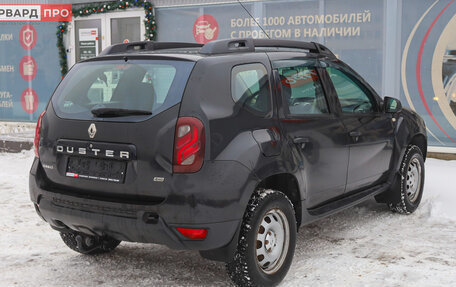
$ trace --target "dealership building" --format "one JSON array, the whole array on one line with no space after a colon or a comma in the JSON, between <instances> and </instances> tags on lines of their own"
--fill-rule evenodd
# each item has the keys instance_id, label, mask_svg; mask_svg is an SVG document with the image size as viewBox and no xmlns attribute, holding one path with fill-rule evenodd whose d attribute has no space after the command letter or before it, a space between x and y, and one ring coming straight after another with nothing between
<instances>
[{"instance_id":1,"label":"dealership building","mask_svg":"<svg viewBox=\"0 0 456 287\"><path fill-rule=\"evenodd\" d=\"M399 98L404 106L417 111L426 121L430 151L456 153L456 32L456 1L444 0L307 0L240 1L212 0L128 0L107 2L55 0L8 1L0 6L0 122L35 122L39 115L44 109L54 89L68 69L80 60L93 57L112 44L145 40L192 42L205 43L217 39L250 37L299 40L320 42L329 48L342 60L351 66L373 86L379 95ZM41 7L42 11L35 10L33 19L27 22L15 10L29 6L32 10ZM41 4L54 5L59 15L53 19L53 7ZM72 18L67 15L62 9L73 10Z\"/></svg>"}]
</instances>

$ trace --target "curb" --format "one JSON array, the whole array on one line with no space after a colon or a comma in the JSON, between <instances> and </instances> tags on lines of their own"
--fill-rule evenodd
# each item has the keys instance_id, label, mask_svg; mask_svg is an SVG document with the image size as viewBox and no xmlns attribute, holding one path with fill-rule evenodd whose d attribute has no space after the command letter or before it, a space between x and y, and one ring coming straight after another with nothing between
<instances>
[{"instance_id":1,"label":"curb","mask_svg":"<svg viewBox=\"0 0 456 287\"><path fill-rule=\"evenodd\" d=\"M8 122L0 121L0 152L18 153L24 150L30 150L33 148L36 123L28 122Z\"/></svg>"},{"instance_id":2,"label":"curb","mask_svg":"<svg viewBox=\"0 0 456 287\"><path fill-rule=\"evenodd\" d=\"M452 153L444 153L432 152L428 152L427 156L428 158L432 158L444 160L456 160L456 154Z\"/></svg>"},{"instance_id":3,"label":"curb","mask_svg":"<svg viewBox=\"0 0 456 287\"><path fill-rule=\"evenodd\" d=\"M23 150L31 150L33 147L33 142L19 141L0 140L0 152L18 153L22 151Z\"/></svg>"}]
</instances>

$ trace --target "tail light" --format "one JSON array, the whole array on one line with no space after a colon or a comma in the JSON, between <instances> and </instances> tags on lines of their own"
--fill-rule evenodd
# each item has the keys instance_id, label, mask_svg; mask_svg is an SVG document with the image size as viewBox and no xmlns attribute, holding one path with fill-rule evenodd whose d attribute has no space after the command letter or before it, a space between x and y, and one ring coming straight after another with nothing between
<instances>
[{"instance_id":1,"label":"tail light","mask_svg":"<svg viewBox=\"0 0 456 287\"><path fill-rule=\"evenodd\" d=\"M177 120L174 144L173 172L178 173L191 173L199 171L202 167L204 156L205 141L204 132L204 127L202 123L199 119L192 117L182 117Z\"/></svg>"},{"instance_id":2,"label":"tail light","mask_svg":"<svg viewBox=\"0 0 456 287\"><path fill-rule=\"evenodd\" d=\"M202 229L184 228L177 228L178 231L185 237L191 239L205 239L207 235L208 230L206 229Z\"/></svg>"},{"instance_id":3,"label":"tail light","mask_svg":"<svg viewBox=\"0 0 456 287\"><path fill-rule=\"evenodd\" d=\"M34 144L34 149L35 155L38 159L39 157L39 145L40 135L42 124L42 117L44 116L45 112L44 110L40 115L37 121L35 133Z\"/></svg>"}]
</instances>

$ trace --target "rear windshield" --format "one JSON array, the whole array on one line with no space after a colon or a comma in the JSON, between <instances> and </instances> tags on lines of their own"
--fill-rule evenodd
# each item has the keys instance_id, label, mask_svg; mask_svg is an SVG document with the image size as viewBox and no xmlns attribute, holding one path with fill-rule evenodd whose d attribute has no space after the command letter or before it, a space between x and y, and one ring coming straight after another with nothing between
<instances>
[{"instance_id":1,"label":"rear windshield","mask_svg":"<svg viewBox=\"0 0 456 287\"><path fill-rule=\"evenodd\" d=\"M155 115L171 107L180 102L188 79L195 62L164 60L127 60L108 61L86 62L75 65L61 83L54 93L52 100L53 107L59 117L69 119L95 119L91 111L95 109L122 109L148 111ZM105 120L133 120L138 118L138 115L118 118L108 118Z\"/></svg>"}]
</instances>

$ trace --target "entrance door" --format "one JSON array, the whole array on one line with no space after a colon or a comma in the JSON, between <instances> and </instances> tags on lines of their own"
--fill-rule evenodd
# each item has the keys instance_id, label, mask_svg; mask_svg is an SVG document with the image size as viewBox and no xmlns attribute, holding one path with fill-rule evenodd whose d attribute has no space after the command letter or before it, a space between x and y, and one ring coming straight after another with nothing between
<instances>
[{"instance_id":1,"label":"entrance door","mask_svg":"<svg viewBox=\"0 0 456 287\"><path fill-rule=\"evenodd\" d=\"M145 32L144 21L144 10L141 10L117 12L104 14L106 18L105 17L106 37L106 47L115 44L129 42L143 41Z\"/></svg>"},{"instance_id":2,"label":"entrance door","mask_svg":"<svg viewBox=\"0 0 456 287\"><path fill-rule=\"evenodd\" d=\"M77 31L75 37L76 49L75 49L77 61L83 60L94 57L99 54L102 48L102 42L99 36L101 29L101 19L89 19L85 20L75 21L75 31Z\"/></svg>"},{"instance_id":3,"label":"entrance door","mask_svg":"<svg viewBox=\"0 0 456 287\"><path fill-rule=\"evenodd\" d=\"M141 9L132 9L127 11L115 12L103 14L93 15L86 17L76 17L72 22L73 29L70 30L70 66L82 60L97 56L102 50L109 46L114 44L139 41L143 41L145 32L144 22L144 11Z\"/></svg>"}]
</instances>

